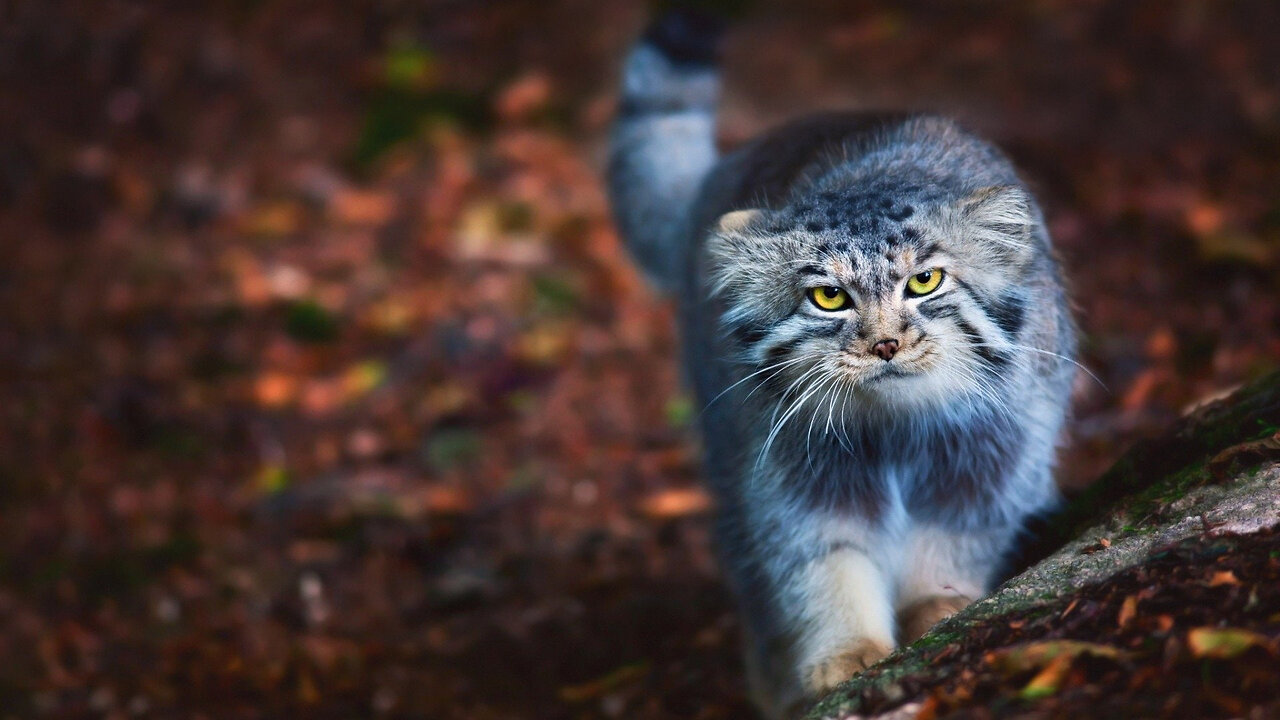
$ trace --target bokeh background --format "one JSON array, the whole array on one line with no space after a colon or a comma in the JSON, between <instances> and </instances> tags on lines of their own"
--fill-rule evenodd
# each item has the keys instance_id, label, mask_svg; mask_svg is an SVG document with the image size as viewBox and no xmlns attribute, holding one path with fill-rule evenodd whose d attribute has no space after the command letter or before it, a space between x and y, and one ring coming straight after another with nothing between
<instances>
[{"instance_id":1,"label":"bokeh background","mask_svg":"<svg viewBox=\"0 0 1280 720\"><path fill-rule=\"evenodd\" d=\"M680 387L670 303L649 290L627 259L610 222L599 178L621 56L650 9L624 0L457 1L220 0L201 3L13 0L0 5L0 410L0 717L127 717L731 718L745 715L735 620L711 559L690 402ZM915 108L947 111L1008 149L1042 197L1078 303L1086 366L1061 474L1065 487L1085 485L1133 438L1280 364L1280 5L1270 2L1039 0L1015 3L764 0L741 12L727 41L723 137L728 146L786 117L815 108Z\"/></svg>"}]
</instances>

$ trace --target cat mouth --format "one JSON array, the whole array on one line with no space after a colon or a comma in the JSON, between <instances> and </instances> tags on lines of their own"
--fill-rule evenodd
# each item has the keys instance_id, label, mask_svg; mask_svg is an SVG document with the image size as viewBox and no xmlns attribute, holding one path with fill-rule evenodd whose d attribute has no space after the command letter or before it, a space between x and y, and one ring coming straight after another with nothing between
<instances>
[{"instance_id":1,"label":"cat mouth","mask_svg":"<svg viewBox=\"0 0 1280 720\"><path fill-rule=\"evenodd\" d=\"M931 368L929 363L918 363L922 356L905 361L894 360L887 362L882 362L872 368L859 380L862 384L869 385L916 378L926 373Z\"/></svg>"},{"instance_id":2,"label":"cat mouth","mask_svg":"<svg viewBox=\"0 0 1280 720\"><path fill-rule=\"evenodd\" d=\"M909 370L898 364L888 362L882 363L869 373L860 379L861 384L866 385L875 384L895 379L910 377L918 373Z\"/></svg>"}]
</instances>

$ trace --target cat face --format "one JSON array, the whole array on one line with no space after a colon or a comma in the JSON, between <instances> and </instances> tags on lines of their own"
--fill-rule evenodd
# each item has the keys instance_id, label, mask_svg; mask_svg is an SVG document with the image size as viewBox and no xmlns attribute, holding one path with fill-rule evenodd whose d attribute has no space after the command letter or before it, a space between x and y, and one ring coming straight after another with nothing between
<instances>
[{"instance_id":1,"label":"cat face","mask_svg":"<svg viewBox=\"0 0 1280 720\"><path fill-rule=\"evenodd\" d=\"M842 390L900 402L932 397L945 400L959 391L993 395L996 377L1012 370L1020 355L1018 337L1033 298L1021 280L1032 257L1034 221L1026 194L1017 187L988 188L961 199L931 198L909 204L853 194L825 198L841 210L824 209L816 222L813 207L787 211L739 211L725 216L708 243L711 290L724 298L723 326L739 347L743 359L794 390L812 389L816 397Z\"/></svg>"}]
</instances>

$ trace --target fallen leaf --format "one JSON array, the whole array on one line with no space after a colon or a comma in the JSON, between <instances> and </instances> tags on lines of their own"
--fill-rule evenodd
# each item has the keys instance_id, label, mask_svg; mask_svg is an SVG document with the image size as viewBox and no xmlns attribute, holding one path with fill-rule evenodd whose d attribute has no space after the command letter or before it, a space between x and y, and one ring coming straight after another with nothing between
<instances>
[{"instance_id":1,"label":"fallen leaf","mask_svg":"<svg viewBox=\"0 0 1280 720\"><path fill-rule=\"evenodd\" d=\"M458 488L438 485L426 488L422 494L422 506L427 513L442 515L460 515L469 512L474 507L474 502L471 497Z\"/></svg>"},{"instance_id":2,"label":"fallen leaf","mask_svg":"<svg viewBox=\"0 0 1280 720\"><path fill-rule=\"evenodd\" d=\"M495 101L495 108L499 116L505 121L517 121L525 119L544 109L552 95L550 79L543 73L533 72L518 78L500 91Z\"/></svg>"},{"instance_id":3,"label":"fallen leaf","mask_svg":"<svg viewBox=\"0 0 1280 720\"><path fill-rule=\"evenodd\" d=\"M1231 473L1238 468L1280 458L1280 430L1268 437L1237 444L1222 450L1209 461L1208 469L1219 482L1228 479Z\"/></svg>"},{"instance_id":4,"label":"fallen leaf","mask_svg":"<svg viewBox=\"0 0 1280 720\"><path fill-rule=\"evenodd\" d=\"M282 465L268 464L260 468L255 479L256 486L261 493L269 495L281 492L289 486L289 476L287 470Z\"/></svg>"},{"instance_id":5,"label":"fallen leaf","mask_svg":"<svg viewBox=\"0 0 1280 720\"><path fill-rule=\"evenodd\" d=\"M1019 694L1023 699L1032 700L1049 696L1056 693L1069 672L1075 655L1063 654L1056 657L1026 684Z\"/></svg>"},{"instance_id":6,"label":"fallen leaf","mask_svg":"<svg viewBox=\"0 0 1280 720\"><path fill-rule=\"evenodd\" d=\"M1061 656L1074 657L1086 654L1105 658L1118 659L1124 657L1125 653L1119 649L1111 646L1077 640L1045 640L1019 645L987 653L985 658L988 663L1001 672L1012 674L1043 668L1055 659Z\"/></svg>"},{"instance_id":7,"label":"fallen leaf","mask_svg":"<svg viewBox=\"0 0 1280 720\"><path fill-rule=\"evenodd\" d=\"M1149 398L1155 391L1160 382L1165 379L1161 371L1154 368L1149 368L1139 373L1126 390L1121 398L1121 405L1126 412L1132 413L1140 410L1145 407Z\"/></svg>"},{"instance_id":8,"label":"fallen leaf","mask_svg":"<svg viewBox=\"0 0 1280 720\"><path fill-rule=\"evenodd\" d=\"M284 373L269 371L260 375L254 382L254 397L261 406L271 408L278 408L289 404L298 394L298 382L296 378Z\"/></svg>"},{"instance_id":9,"label":"fallen leaf","mask_svg":"<svg viewBox=\"0 0 1280 720\"><path fill-rule=\"evenodd\" d=\"M1224 226L1225 214L1220 205L1205 200L1201 200L1191 205L1185 212L1185 220L1189 229L1196 235L1205 235L1217 232Z\"/></svg>"},{"instance_id":10,"label":"fallen leaf","mask_svg":"<svg viewBox=\"0 0 1280 720\"><path fill-rule=\"evenodd\" d=\"M1130 595L1124 600L1117 617L1117 626L1122 628L1129 624L1136 615L1138 602L1138 597L1135 595Z\"/></svg>"},{"instance_id":11,"label":"fallen leaf","mask_svg":"<svg viewBox=\"0 0 1280 720\"><path fill-rule=\"evenodd\" d=\"M343 387L348 401L364 395L382 385L387 377L387 367L384 362L377 360L369 360L357 364L349 368L343 376Z\"/></svg>"},{"instance_id":12,"label":"fallen leaf","mask_svg":"<svg viewBox=\"0 0 1280 720\"><path fill-rule=\"evenodd\" d=\"M1077 598L1071 601L1071 602L1063 612L1059 618L1060 620L1063 619L1075 609L1079 603L1079 599Z\"/></svg>"},{"instance_id":13,"label":"fallen leaf","mask_svg":"<svg viewBox=\"0 0 1280 720\"><path fill-rule=\"evenodd\" d=\"M244 218L241 223L241 230L250 235L266 237L281 237L292 234L298 230L303 220L302 208L293 202L278 202L264 205L255 209Z\"/></svg>"},{"instance_id":14,"label":"fallen leaf","mask_svg":"<svg viewBox=\"0 0 1280 720\"><path fill-rule=\"evenodd\" d=\"M319 702L320 698L320 694L315 682L310 673L304 671L299 674L297 694L299 702L306 705L310 705Z\"/></svg>"},{"instance_id":15,"label":"fallen leaf","mask_svg":"<svg viewBox=\"0 0 1280 720\"><path fill-rule=\"evenodd\" d=\"M673 488L656 493L645 499L641 504L641 510L647 515L657 518L673 518L706 513L711 508L711 500L708 494L699 488Z\"/></svg>"},{"instance_id":16,"label":"fallen leaf","mask_svg":"<svg viewBox=\"0 0 1280 720\"><path fill-rule=\"evenodd\" d=\"M334 195L329 211L331 216L337 221L349 225L380 227L390 221L395 211L395 199L388 193L360 190L341 190Z\"/></svg>"},{"instance_id":17,"label":"fallen leaf","mask_svg":"<svg viewBox=\"0 0 1280 720\"><path fill-rule=\"evenodd\" d=\"M267 276L267 280L271 293L276 297L288 300L297 300L309 292L312 284L311 278L303 269L290 265L280 265L273 268Z\"/></svg>"},{"instance_id":18,"label":"fallen leaf","mask_svg":"<svg viewBox=\"0 0 1280 720\"><path fill-rule=\"evenodd\" d=\"M1203 627L1190 630L1187 639L1188 646L1195 658L1232 659L1255 647L1259 647L1269 651L1273 650L1270 639L1258 633L1238 628L1224 628Z\"/></svg>"},{"instance_id":19,"label":"fallen leaf","mask_svg":"<svg viewBox=\"0 0 1280 720\"><path fill-rule=\"evenodd\" d=\"M536 365L551 366L558 365L571 348L572 340L572 329L564 323L538 325L519 337L514 348L514 354L521 359Z\"/></svg>"},{"instance_id":20,"label":"fallen leaf","mask_svg":"<svg viewBox=\"0 0 1280 720\"><path fill-rule=\"evenodd\" d=\"M559 691L560 698L567 702L581 702L599 697L618 687L636 682L649 673L649 666L647 662L624 666L598 679L577 685L561 687Z\"/></svg>"},{"instance_id":21,"label":"fallen leaf","mask_svg":"<svg viewBox=\"0 0 1280 720\"><path fill-rule=\"evenodd\" d=\"M1273 250L1271 244L1264 238L1242 232L1224 230L1215 233L1196 236L1197 246L1202 257L1208 260L1229 260L1259 266L1267 266L1271 262Z\"/></svg>"},{"instance_id":22,"label":"fallen leaf","mask_svg":"<svg viewBox=\"0 0 1280 720\"><path fill-rule=\"evenodd\" d=\"M1209 587L1215 587L1223 585L1228 585L1237 586L1242 585L1240 581L1231 570L1214 572L1208 583Z\"/></svg>"}]
</instances>

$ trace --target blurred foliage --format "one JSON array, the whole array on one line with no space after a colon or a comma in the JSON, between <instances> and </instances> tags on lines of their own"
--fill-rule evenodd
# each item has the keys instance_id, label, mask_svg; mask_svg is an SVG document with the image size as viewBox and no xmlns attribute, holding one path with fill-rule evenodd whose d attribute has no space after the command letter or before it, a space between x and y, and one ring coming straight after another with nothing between
<instances>
[{"instance_id":1,"label":"blurred foliage","mask_svg":"<svg viewBox=\"0 0 1280 720\"><path fill-rule=\"evenodd\" d=\"M309 343L327 343L335 341L340 336L340 322L337 316L318 303L312 300L304 300L292 304L288 307L285 320L285 328L287 333L296 340Z\"/></svg>"},{"instance_id":2,"label":"blurred foliage","mask_svg":"<svg viewBox=\"0 0 1280 720\"><path fill-rule=\"evenodd\" d=\"M391 148L418 137L433 124L443 123L471 131L482 131L491 126L490 99L485 93L478 94L442 87L442 71L434 54L425 47L414 45L393 46L381 61L382 74L372 95L367 101L363 126L353 152L353 161L358 169L366 170Z\"/></svg>"}]
</instances>

